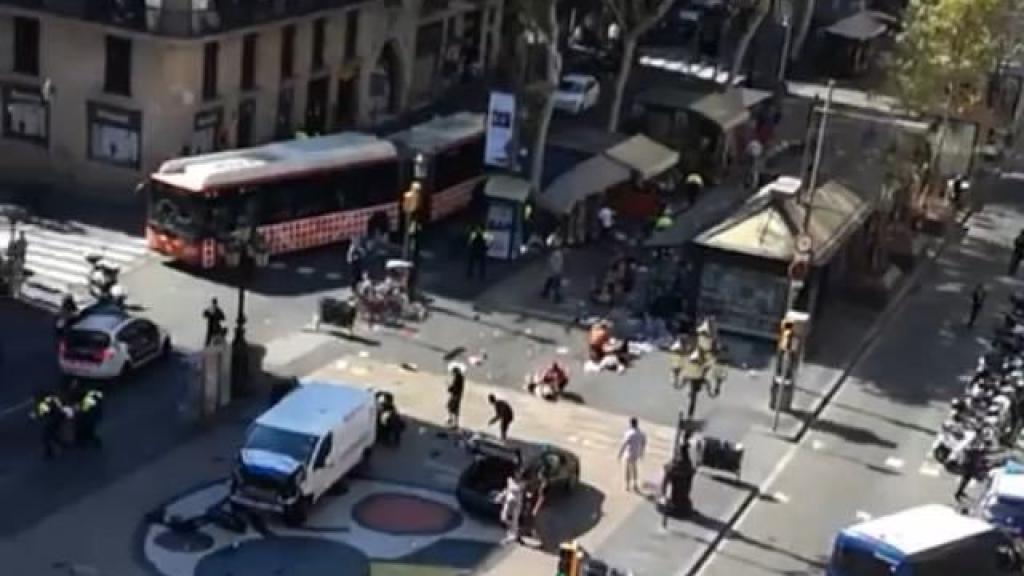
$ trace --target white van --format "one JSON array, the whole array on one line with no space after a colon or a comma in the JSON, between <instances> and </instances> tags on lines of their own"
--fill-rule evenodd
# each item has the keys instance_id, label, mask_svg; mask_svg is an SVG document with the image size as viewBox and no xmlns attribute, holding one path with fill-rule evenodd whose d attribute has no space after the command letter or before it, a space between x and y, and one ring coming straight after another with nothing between
<instances>
[{"instance_id":1,"label":"white van","mask_svg":"<svg viewBox=\"0 0 1024 576\"><path fill-rule=\"evenodd\" d=\"M230 499L232 504L252 509L281 512L289 524L301 524L307 517L310 507L343 477L368 457L376 438L376 404L373 392L333 382L301 380L300 385L257 419L249 429L232 478Z\"/></svg>"}]
</instances>

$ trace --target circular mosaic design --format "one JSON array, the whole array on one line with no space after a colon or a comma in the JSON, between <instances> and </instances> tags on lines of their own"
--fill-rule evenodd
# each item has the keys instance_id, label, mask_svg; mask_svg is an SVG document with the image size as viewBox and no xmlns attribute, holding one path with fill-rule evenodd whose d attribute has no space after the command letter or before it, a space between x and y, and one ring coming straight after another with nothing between
<instances>
[{"instance_id":1,"label":"circular mosaic design","mask_svg":"<svg viewBox=\"0 0 1024 576\"><path fill-rule=\"evenodd\" d=\"M246 540L235 547L224 548L202 558L194 572L194 576L221 576L234 575L257 576L279 576L289 574L308 576L370 576L370 562L362 552L341 542L323 539L300 537L276 537L278 538Z\"/></svg>"},{"instance_id":2,"label":"circular mosaic design","mask_svg":"<svg viewBox=\"0 0 1024 576\"><path fill-rule=\"evenodd\" d=\"M415 495L389 492L380 492L365 497L354 506L351 517L364 528L378 532L394 535L440 535L456 529L462 522L462 515L445 504Z\"/></svg>"},{"instance_id":3,"label":"circular mosaic design","mask_svg":"<svg viewBox=\"0 0 1024 576\"><path fill-rule=\"evenodd\" d=\"M196 531L181 531L169 530L158 535L154 540L155 544L168 551L180 553L189 553L202 552L211 549L215 544L214 538L204 533Z\"/></svg>"}]
</instances>

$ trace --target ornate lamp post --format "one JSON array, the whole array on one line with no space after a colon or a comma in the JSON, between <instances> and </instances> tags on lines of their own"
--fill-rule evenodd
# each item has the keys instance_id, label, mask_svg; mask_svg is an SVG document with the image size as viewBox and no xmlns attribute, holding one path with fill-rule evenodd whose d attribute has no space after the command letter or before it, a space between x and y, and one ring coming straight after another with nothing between
<instances>
[{"instance_id":1,"label":"ornate lamp post","mask_svg":"<svg viewBox=\"0 0 1024 576\"><path fill-rule=\"evenodd\" d=\"M422 225L419 221L423 202L423 184L427 177L427 169L424 154L416 154L414 161L414 179L409 189L402 196L402 209L405 221L405 226L403 238L403 259L412 262L412 267L408 280L408 288L411 295L414 291L418 270Z\"/></svg>"},{"instance_id":2,"label":"ornate lamp post","mask_svg":"<svg viewBox=\"0 0 1024 576\"><path fill-rule=\"evenodd\" d=\"M247 227L236 232L225 246L225 262L236 272L237 294L237 309L234 338L232 342L232 384L236 390L244 386L248 379L249 357L245 331L246 317L244 312L246 292L255 268L265 266L269 259L269 250L261 234L252 227Z\"/></svg>"}]
</instances>

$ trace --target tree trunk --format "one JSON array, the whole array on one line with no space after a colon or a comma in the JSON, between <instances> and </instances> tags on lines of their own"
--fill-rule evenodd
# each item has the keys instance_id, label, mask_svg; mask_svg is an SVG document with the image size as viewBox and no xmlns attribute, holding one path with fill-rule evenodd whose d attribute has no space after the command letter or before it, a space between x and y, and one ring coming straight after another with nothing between
<instances>
[{"instance_id":1,"label":"tree trunk","mask_svg":"<svg viewBox=\"0 0 1024 576\"><path fill-rule=\"evenodd\" d=\"M754 37L769 12L769 2L762 0L757 5L756 11L746 29L737 47L729 73L727 80L727 85L731 86L735 80L740 71L747 52Z\"/></svg>"},{"instance_id":2,"label":"tree trunk","mask_svg":"<svg viewBox=\"0 0 1024 576\"><path fill-rule=\"evenodd\" d=\"M532 154L530 181L535 193L541 193L541 183L544 167L544 155L547 137L554 108L554 95L560 80L562 64L562 60L559 48L559 33L557 17L557 2L552 1L549 8L548 18L549 34L547 40L546 93L537 127Z\"/></svg>"},{"instance_id":3,"label":"tree trunk","mask_svg":"<svg viewBox=\"0 0 1024 576\"><path fill-rule=\"evenodd\" d=\"M618 129L625 91L632 68L635 51L639 38L636 34L630 33L625 36L623 42L623 51L617 76L614 87L614 92L607 127L607 131L615 133Z\"/></svg>"},{"instance_id":4,"label":"tree trunk","mask_svg":"<svg viewBox=\"0 0 1024 576\"><path fill-rule=\"evenodd\" d=\"M795 62L800 56L811 25L816 7L816 0L805 0L797 33L792 44L789 56L791 62Z\"/></svg>"}]
</instances>

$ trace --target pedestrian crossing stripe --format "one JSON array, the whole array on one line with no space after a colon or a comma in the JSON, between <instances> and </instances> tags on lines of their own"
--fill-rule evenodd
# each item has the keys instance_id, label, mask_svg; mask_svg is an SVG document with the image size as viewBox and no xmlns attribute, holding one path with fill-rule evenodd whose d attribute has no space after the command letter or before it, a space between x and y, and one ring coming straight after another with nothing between
<instances>
[{"instance_id":1,"label":"pedestrian crossing stripe","mask_svg":"<svg viewBox=\"0 0 1024 576\"><path fill-rule=\"evenodd\" d=\"M25 280L27 288L36 287L51 294L61 294L68 289L81 294L87 286L91 265L85 258L90 255L100 255L106 264L118 266L124 273L142 262L149 252L144 239L107 231L89 228L69 233L51 230L30 224L18 226L18 232L24 232L27 241L25 264L28 276ZM0 249L5 251L12 235L0 233Z\"/></svg>"}]
</instances>

